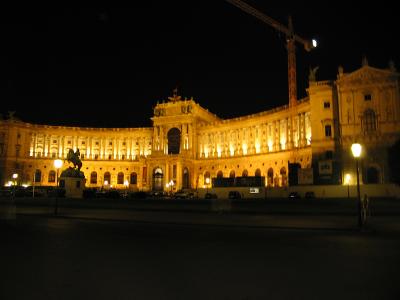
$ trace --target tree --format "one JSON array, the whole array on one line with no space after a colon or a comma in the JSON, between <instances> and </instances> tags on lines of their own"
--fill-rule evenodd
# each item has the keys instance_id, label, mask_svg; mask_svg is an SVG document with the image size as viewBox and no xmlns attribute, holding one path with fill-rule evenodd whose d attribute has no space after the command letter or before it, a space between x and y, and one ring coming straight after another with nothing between
<instances>
[{"instance_id":1,"label":"tree","mask_svg":"<svg viewBox=\"0 0 400 300\"><path fill-rule=\"evenodd\" d=\"M388 150L388 162L390 173L390 177L392 182L399 184L400 184L400 139L398 140L397 140L395 144L391 146Z\"/></svg>"}]
</instances>

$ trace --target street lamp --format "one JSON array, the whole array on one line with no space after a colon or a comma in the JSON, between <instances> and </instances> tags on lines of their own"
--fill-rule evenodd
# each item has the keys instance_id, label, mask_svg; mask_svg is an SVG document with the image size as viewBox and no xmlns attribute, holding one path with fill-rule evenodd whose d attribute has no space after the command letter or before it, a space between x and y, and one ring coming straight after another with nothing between
<instances>
[{"instance_id":1,"label":"street lamp","mask_svg":"<svg viewBox=\"0 0 400 300\"><path fill-rule=\"evenodd\" d=\"M59 179L59 170L62 166L63 165L63 161L59 159L55 159L57 160L54 160L54 166L56 169L56 198L54 214L57 215L58 211L58 197Z\"/></svg>"},{"instance_id":2,"label":"street lamp","mask_svg":"<svg viewBox=\"0 0 400 300\"><path fill-rule=\"evenodd\" d=\"M18 175L17 173L13 173L12 176L13 180L12 185L13 185L12 188L12 195L14 199L15 196L15 191L17 183Z\"/></svg>"},{"instance_id":3,"label":"street lamp","mask_svg":"<svg viewBox=\"0 0 400 300\"><path fill-rule=\"evenodd\" d=\"M350 183L351 179L351 175L347 173L346 175L345 173L345 179L344 177L345 181L345 185L346 183L348 188L347 190L348 194L348 199L350 195L349 188Z\"/></svg>"},{"instance_id":4,"label":"street lamp","mask_svg":"<svg viewBox=\"0 0 400 300\"><path fill-rule=\"evenodd\" d=\"M360 187L359 180L359 159L361 155L362 149L362 148L361 144L357 143L353 143L355 144L352 144L351 149L354 159L355 157L356 165L357 187L357 199L358 221L358 227L361 228L362 226L361 207Z\"/></svg>"}]
</instances>

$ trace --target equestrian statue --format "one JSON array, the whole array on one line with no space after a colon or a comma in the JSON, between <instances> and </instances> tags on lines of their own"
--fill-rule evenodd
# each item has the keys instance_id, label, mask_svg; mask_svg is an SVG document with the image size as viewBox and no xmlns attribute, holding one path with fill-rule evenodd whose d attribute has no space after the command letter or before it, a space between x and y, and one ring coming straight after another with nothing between
<instances>
[{"instance_id":1,"label":"equestrian statue","mask_svg":"<svg viewBox=\"0 0 400 300\"><path fill-rule=\"evenodd\" d=\"M74 169L77 169L79 172L82 166L82 162L80 158L80 152L78 148L75 153L73 150L74 149L69 149L66 160L74 165Z\"/></svg>"}]
</instances>

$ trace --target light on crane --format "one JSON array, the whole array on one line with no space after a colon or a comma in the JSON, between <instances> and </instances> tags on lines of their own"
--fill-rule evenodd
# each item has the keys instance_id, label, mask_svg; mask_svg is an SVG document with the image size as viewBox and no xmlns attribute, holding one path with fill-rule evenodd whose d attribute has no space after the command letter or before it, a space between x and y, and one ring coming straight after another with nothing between
<instances>
[{"instance_id":1,"label":"light on crane","mask_svg":"<svg viewBox=\"0 0 400 300\"><path fill-rule=\"evenodd\" d=\"M290 16L289 17L288 27L285 26L268 16L262 13L256 9L244 2L240 0L225 0L229 3L252 15L267 24L286 35L287 46L288 56L288 76L289 98L289 105L294 107L297 103L297 90L296 67L295 42L302 43L306 51L310 51L317 46L317 42L315 39L311 40L307 40L295 34L293 28L292 20Z\"/></svg>"}]
</instances>

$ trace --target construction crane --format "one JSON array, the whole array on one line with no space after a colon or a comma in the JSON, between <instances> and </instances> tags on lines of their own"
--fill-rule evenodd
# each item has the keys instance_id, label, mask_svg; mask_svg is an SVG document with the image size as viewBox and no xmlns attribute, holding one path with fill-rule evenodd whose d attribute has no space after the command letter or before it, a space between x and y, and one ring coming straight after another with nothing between
<instances>
[{"instance_id":1,"label":"construction crane","mask_svg":"<svg viewBox=\"0 0 400 300\"><path fill-rule=\"evenodd\" d=\"M299 36L294 33L292 20L289 15L288 26L283 25L244 2L240 0L225 0L235 6L255 17L279 31L286 35L288 58L288 76L289 98L289 106L295 106L297 103L297 90L296 67L295 42L303 44L306 51L310 51L317 46L316 40L308 40L303 38Z\"/></svg>"}]
</instances>

